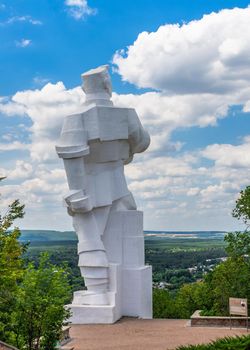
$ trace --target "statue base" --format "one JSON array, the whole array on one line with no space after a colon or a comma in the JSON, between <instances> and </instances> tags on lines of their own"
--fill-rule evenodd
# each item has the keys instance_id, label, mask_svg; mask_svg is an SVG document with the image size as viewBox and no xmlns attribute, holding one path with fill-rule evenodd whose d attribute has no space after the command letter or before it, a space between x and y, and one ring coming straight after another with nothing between
<instances>
[{"instance_id":1,"label":"statue base","mask_svg":"<svg viewBox=\"0 0 250 350\"><path fill-rule=\"evenodd\" d=\"M72 304L65 306L70 309L72 315L68 322L75 324L111 324L116 322L121 316L117 309L114 302L115 297L111 291L108 295L110 303L109 305L80 305Z\"/></svg>"},{"instance_id":2,"label":"statue base","mask_svg":"<svg viewBox=\"0 0 250 350\"><path fill-rule=\"evenodd\" d=\"M142 212L134 210L129 211L119 211L111 213L103 238L104 243L110 263L109 270L109 280L108 305L100 305L102 302L103 295L92 295L87 291L79 291L75 292L72 304L65 306L71 310L72 315L69 321L74 324L110 324L115 322L123 316L128 316L152 319L152 271L151 266L144 266L144 245L143 222ZM91 305L87 305L90 301Z\"/></svg>"}]
</instances>

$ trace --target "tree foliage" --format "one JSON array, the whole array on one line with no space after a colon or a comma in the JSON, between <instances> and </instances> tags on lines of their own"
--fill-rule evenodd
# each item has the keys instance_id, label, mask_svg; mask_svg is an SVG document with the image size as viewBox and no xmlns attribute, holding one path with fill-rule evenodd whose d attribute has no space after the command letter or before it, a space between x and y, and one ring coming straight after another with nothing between
<instances>
[{"instance_id":1,"label":"tree foliage","mask_svg":"<svg viewBox=\"0 0 250 350\"><path fill-rule=\"evenodd\" d=\"M15 296L17 292L18 284L21 280L24 272L24 266L22 258L22 255L26 249L25 245L21 244L18 240L20 236L20 231L17 227L11 228L15 219L24 217L24 205L20 204L19 200L16 200L8 206L6 213L0 216L0 287L0 339L4 341L8 339L10 332L10 321L11 313L15 307Z\"/></svg>"},{"instance_id":2,"label":"tree foliage","mask_svg":"<svg viewBox=\"0 0 250 350\"><path fill-rule=\"evenodd\" d=\"M194 283L185 285L181 287L176 296L176 308L178 311L178 318L189 318L197 309L210 310L212 303L210 289L207 283L201 281Z\"/></svg>"},{"instance_id":3,"label":"tree foliage","mask_svg":"<svg viewBox=\"0 0 250 350\"><path fill-rule=\"evenodd\" d=\"M235 259L236 259L243 256L250 255L250 232L248 231L240 232L242 231L237 231L235 232L230 232L226 235L224 239L227 244L226 251L229 256Z\"/></svg>"},{"instance_id":4,"label":"tree foliage","mask_svg":"<svg viewBox=\"0 0 250 350\"><path fill-rule=\"evenodd\" d=\"M161 289L153 289L153 317L156 318L175 318L176 312L173 298L167 290Z\"/></svg>"},{"instance_id":5,"label":"tree foliage","mask_svg":"<svg viewBox=\"0 0 250 350\"><path fill-rule=\"evenodd\" d=\"M0 339L18 347L23 350L52 350L56 348L56 343L59 339L61 330L63 323L69 316L69 311L65 310L64 304L69 301L70 293L67 275L64 270L49 263L47 255L43 255L39 260L38 269L31 264L26 267L23 257L23 253L27 250L27 245L23 245L19 240L21 233L17 227L12 227L15 220L24 216L24 205L20 204L19 200L15 200L8 207L7 212L0 216L0 327Z\"/></svg>"},{"instance_id":6,"label":"tree foliage","mask_svg":"<svg viewBox=\"0 0 250 350\"><path fill-rule=\"evenodd\" d=\"M228 307L229 297L248 298L250 301L250 267L248 261L242 257L236 258L229 257L226 261L217 266L211 275L211 286L213 301L212 309L214 315L229 315L229 309Z\"/></svg>"},{"instance_id":7,"label":"tree foliage","mask_svg":"<svg viewBox=\"0 0 250 350\"><path fill-rule=\"evenodd\" d=\"M220 263L211 271L203 277L203 281L184 285L180 288L175 297L171 298L171 307L175 309L175 316L179 318L189 318L196 309L203 310L203 315L229 315L228 307L229 297L248 298L250 301L250 232L246 230L243 232L238 231L229 233L225 236L226 250L228 256L227 260ZM241 192L240 196L233 211L233 216L239 219L243 218L244 223L248 224L250 219L250 185L245 190ZM164 310L168 310L169 306L163 303L170 303L168 298L163 299L162 295L159 293L156 300L153 305L157 310L157 318L161 311L161 315L168 315Z\"/></svg>"},{"instance_id":8,"label":"tree foliage","mask_svg":"<svg viewBox=\"0 0 250 350\"><path fill-rule=\"evenodd\" d=\"M232 212L232 216L238 219L238 220L242 219L244 223L248 226L249 226L250 220L250 186L247 186L245 189L240 192L240 196L239 197L236 201L236 205Z\"/></svg>"},{"instance_id":9,"label":"tree foliage","mask_svg":"<svg viewBox=\"0 0 250 350\"><path fill-rule=\"evenodd\" d=\"M25 271L23 279L18 290L16 308L12 316L13 332L15 335L16 346L23 347L28 350L35 350L39 349L46 350L52 350L56 348L56 343L60 337L62 326L65 321L70 315L69 311L64 308L64 304L69 301L70 291L66 273L63 269L57 266L50 264L48 255L46 253L41 256L37 270L31 263Z\"/></svg>"}]
</instances>

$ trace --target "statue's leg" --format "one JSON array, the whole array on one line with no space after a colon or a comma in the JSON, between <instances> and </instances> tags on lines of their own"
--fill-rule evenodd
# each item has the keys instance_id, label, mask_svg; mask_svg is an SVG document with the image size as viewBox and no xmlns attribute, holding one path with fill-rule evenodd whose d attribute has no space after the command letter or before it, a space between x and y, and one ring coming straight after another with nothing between
<instances>
[{"instance_id":1,"label":"statue's leg","mask_svg":"<svg viewBox=\"0 0 250 350\"><path fill-rule=\"evenodd\" d=\"M76 213L73 217L73 225L78 237L78 242L79 266L86 285L87 289L94 294L106 294L108 289L108 261L106 252L101 237L102 234L101 229L100 222L106 222L109 212L109 207L103 207L103 211L98 208L98 218L94 210L86 213Z\"/></svg>"},{"instance_id":2,"label":"statue's leg","mask_svg":"<svg viewBox=\"0 0 250 350\"><path fill-rule=\"evenodd\" d=\"M113 202L112 205L111 211L117 211L132 210L136 210L137 208L134 198L132 194L133 193L129 193L128 195L121 198Z\"/></svg>"}]
</instances>

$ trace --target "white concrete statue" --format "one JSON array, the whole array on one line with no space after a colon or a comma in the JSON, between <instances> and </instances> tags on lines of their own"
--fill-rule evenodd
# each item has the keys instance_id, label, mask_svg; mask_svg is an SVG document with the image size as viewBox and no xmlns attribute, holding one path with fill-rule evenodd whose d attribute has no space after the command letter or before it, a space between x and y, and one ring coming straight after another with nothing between
<instances>
[{"instance_id":1,"label":"white concrete statue","mask_svg":"<svg viewBox=\"0 0 250 350\"><path fill-rule=\"evenodd\" d=\"M75 291L71 307L73 323L112 323L124 315L151 318L151 267L144 265L144 241L143 234L142 213L137 211L134 199L127 186L124 174L124 165L132 161L134 153L143 152L149 146L150 140L148 133L144 130L134 109L114 107L110 99L112 94L110 77L108 73L108 66L102 66L82 74L83 88L86 98L82 113L69 116L65 118L59 142L56 148L58 154L63 160L69 187L69 192L64 198L69 213L72 217L74 228L78 237L79 266L88 291Z\"/></svg>"}]
</instances>

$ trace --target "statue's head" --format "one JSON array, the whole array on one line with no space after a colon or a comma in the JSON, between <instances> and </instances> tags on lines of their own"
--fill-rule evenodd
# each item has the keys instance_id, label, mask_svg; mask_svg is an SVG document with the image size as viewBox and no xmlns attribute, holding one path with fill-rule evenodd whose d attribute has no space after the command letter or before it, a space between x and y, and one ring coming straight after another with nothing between
<instances>
[{"instance_id":1,"label":"statue's head","mask_svg":"<svg viewBox=\"0 0 250 350\"><path fill-rule=\"evenodd\" d=\"M108 72L108 65L104 65L97 68L89 70L81 75L83 82L82 88L86 95L86 101L97 100L110 100L112 93L112 88L110 76Z\"/></svg>"}]
</instances>

